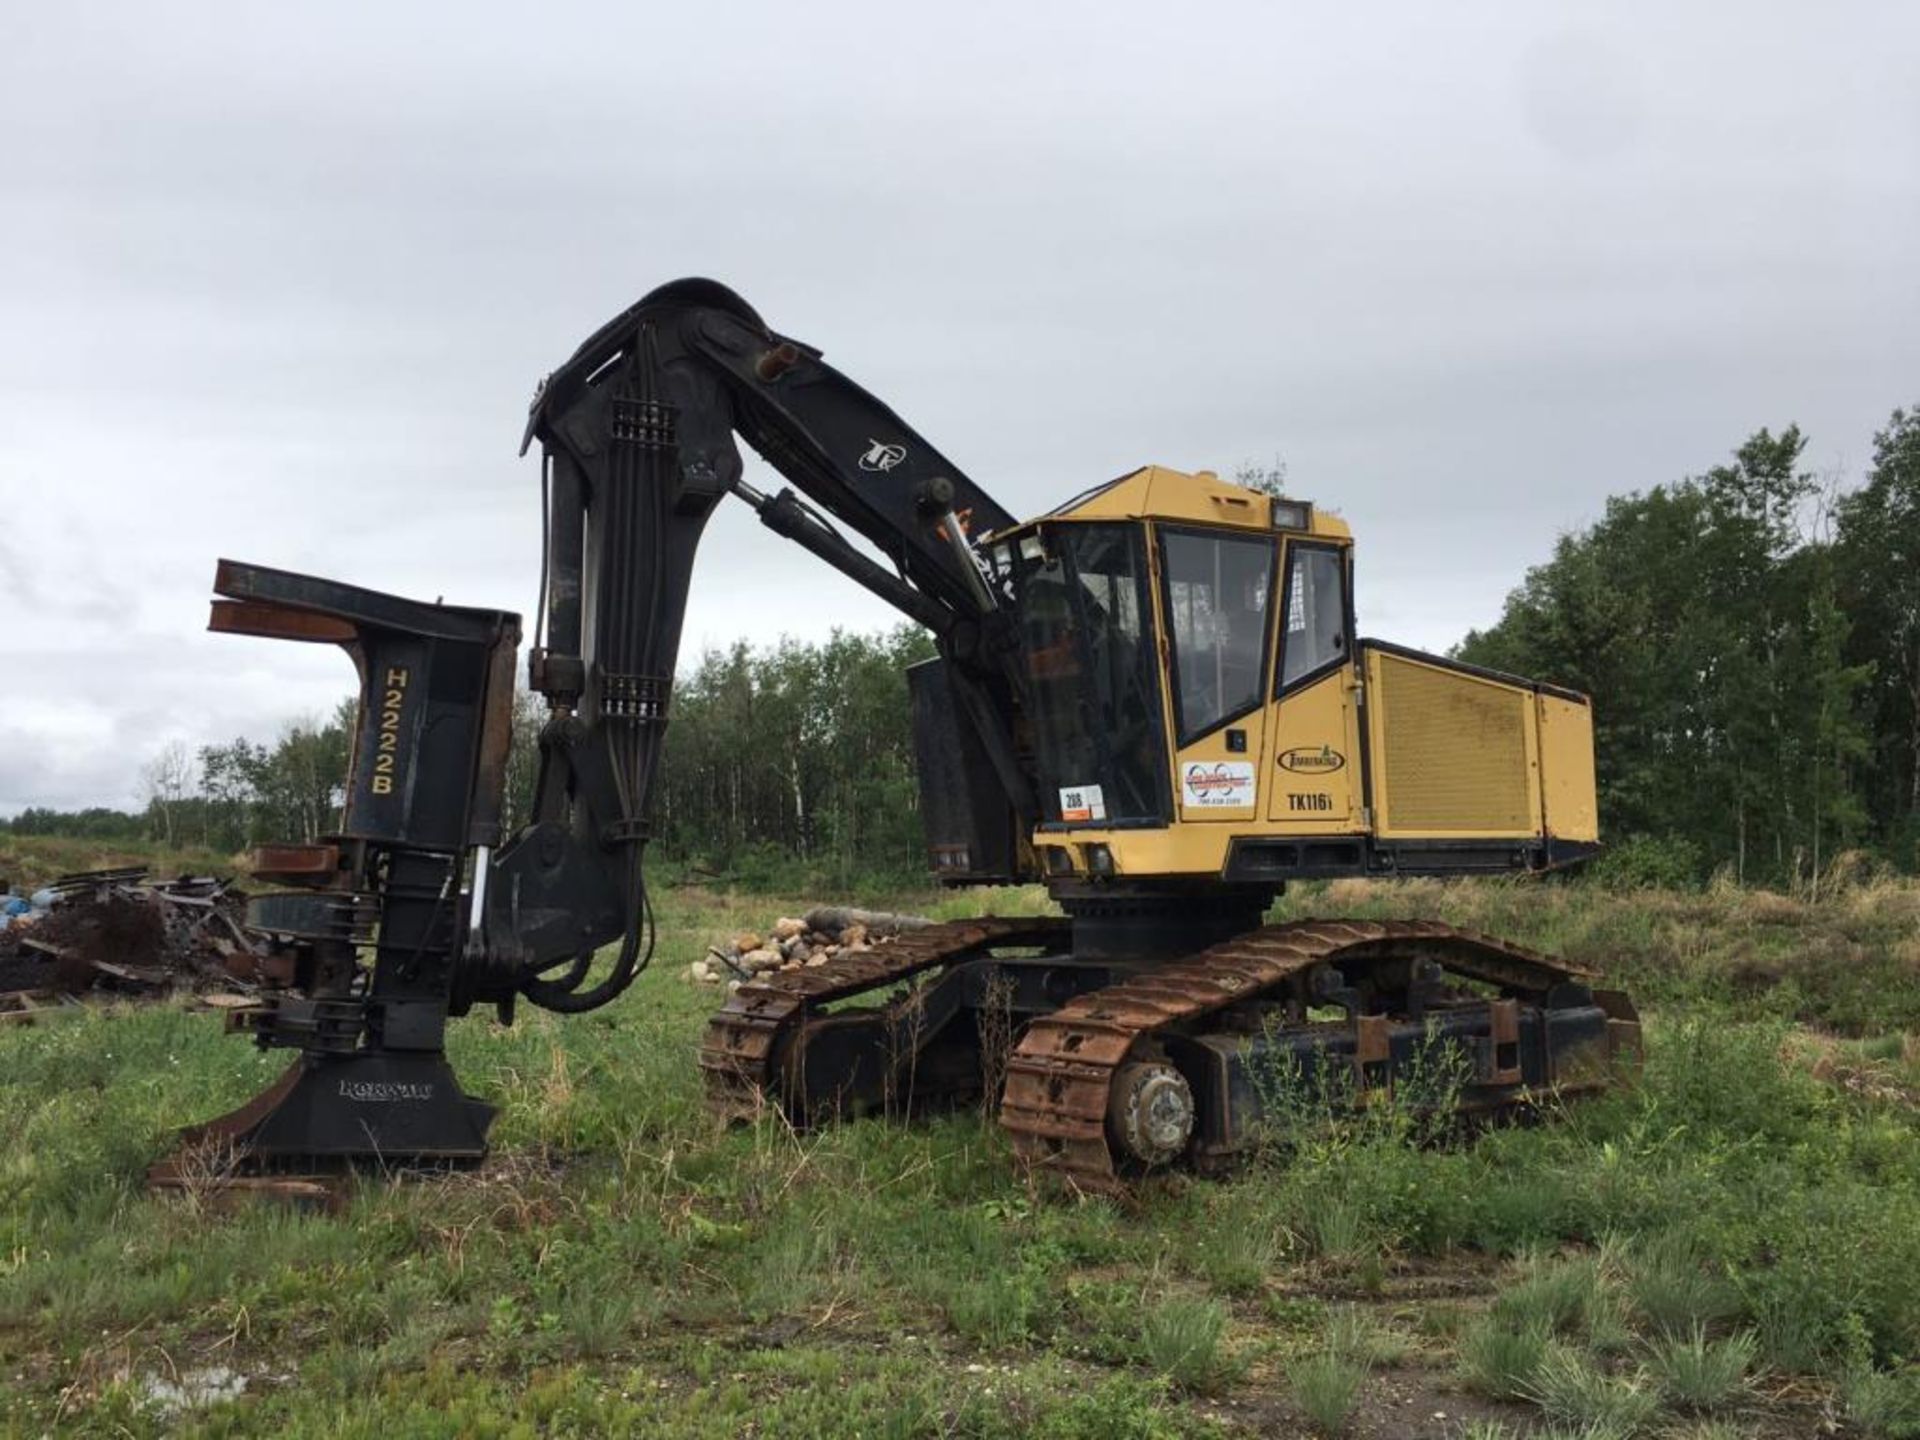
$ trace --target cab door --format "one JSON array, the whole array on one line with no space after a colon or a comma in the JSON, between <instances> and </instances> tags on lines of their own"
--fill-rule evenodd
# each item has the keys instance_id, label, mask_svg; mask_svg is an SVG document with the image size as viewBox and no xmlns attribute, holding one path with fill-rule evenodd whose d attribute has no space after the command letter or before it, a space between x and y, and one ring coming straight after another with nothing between
<instances>
[{"instance_id":1,"label":"cab door","mask_svg":"<svg viewBox=\"0 0 1920 1440\"><path fill-rule=\"evenodd\" d=\"M1266 819L1306 833L1350 833L1366 824L1348 547L1305 539L1287 540L1275 648L1274 710L1267 773Z\"/></svg>"},{"instance_id":2,"label":"cab door","mask_svg":"<svg viewBox=\"0 0 1920 1440\"><path fill-rule=\"evenodd\" d=\"M1168 638L1170 712L1175 733L1173 789L1181 822L1245 822L1258 819L1266 738L1267 697L1271 683L1269 633L1277 572L1278 538L1263 532L1160 525L1158 529L1164 635Z\"/></svg>"}]
</instances>

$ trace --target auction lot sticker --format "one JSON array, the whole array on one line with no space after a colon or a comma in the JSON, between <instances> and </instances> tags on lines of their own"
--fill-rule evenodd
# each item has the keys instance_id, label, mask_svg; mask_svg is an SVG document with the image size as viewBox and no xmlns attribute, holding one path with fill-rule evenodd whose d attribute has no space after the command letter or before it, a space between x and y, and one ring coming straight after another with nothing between
<instances>
[{"instance_id":1,"label":"auction lot sticker","mask_svg":"<svg viewBox=\"0 0 1920 1440\"><path fill-rule=\"evenodd\" d=\"M1104 821L1107 817L1102 787L1098 785L1062 787L1059 792L1062 822Z\"/></svg>"},{"instance_id":2,"label":"auction lot sticker","mask_svg":"<svg viewBox=\"0 0 1920 1440\"><path fill-rule=\"evenodd\" d=\"M1256 802L1255 770L1252 763L1236 761L1191 762L1182 771L1183 805L1188 808L1252 808Z\"/></svg>"}]
</instances>

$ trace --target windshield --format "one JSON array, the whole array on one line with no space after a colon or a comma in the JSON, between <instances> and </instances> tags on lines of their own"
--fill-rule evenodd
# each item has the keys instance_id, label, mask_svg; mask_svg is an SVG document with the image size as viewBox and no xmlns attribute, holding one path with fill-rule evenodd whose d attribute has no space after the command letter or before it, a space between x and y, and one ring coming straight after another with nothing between
<instances>
[{"instance_id":1,"label":"windshield","mask_svg":"<svg viewBox=\"0 0 1920 1440\"><path fill-rule=\"evenodd\" d=\"M1166 819L1166 758L1149 621L1144 541L1138 524L1063 525L1020 539L1015 559L1016 589L1046 821L1095 824Z\"/></svg>"}]
</instances>

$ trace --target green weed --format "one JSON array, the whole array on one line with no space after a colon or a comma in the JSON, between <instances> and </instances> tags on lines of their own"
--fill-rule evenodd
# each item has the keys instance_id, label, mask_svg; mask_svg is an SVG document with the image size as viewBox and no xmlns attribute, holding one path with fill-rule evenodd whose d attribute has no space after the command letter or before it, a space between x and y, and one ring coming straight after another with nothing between
<instances>
[{"instance_id":1,"label":"green weed","mask_svg":"<svg viewBox=\"0 0 1920 1440\"><path fill-rule=\"evenodd\" d=\"M1229 1295L1249 1295L1259 1291L1275 1268L1283 1251L1282 1239L1273 1223L1257 1212L1244 1210L1211 1220L1195 1247L1196 1266L1213 1287Z\"/></svg>"},{"instance_id":2,"label":"green weed","mask_svg":"<svg viewBox=\"0 0 1920 1440\"><path fill-rule=\"evenodd\" d=\"M1741 1313L1740 1295L1728 1281L1707 1271L1694 1243L1679 1231L1653 1237L1635 1250L1629 1259L1628 1292L1637 1311L1655 1331L1671 1336L1684 1336L1699 1328L1725 1322Z\"/></svg>"},{"instance_id":3,"label":"green weed","mask_svg":"<svg viewBox=\"0 0 1920 1440\"><path fill-rule=\"evenodd\" d=\"M1315 1209L1308 1219L1314 1254L1334 1265L1350 1267L1377 1253L1377 1242L1365 1211L1358 1202L1336 1197Z\"/></svg>"},{"instance_id":4,"label":"green weed","mask_svg":"<svg viewBox=\"0 0 1920 1440\"><path fill-rule=\"evenodd\" d=\"M1322 1434L1335 1435L1344 1432L1360 1387L1366 1376L1365 1365L1329 1349L1297 1359L1288 1364L1285 1372L1295 1402Z\"/></svg>"},{"instance_id":5,"label":"green weed","mask_svg":"<svg viewBox=\"0 0 1920 1440\"><path fill-rule=\"evenodd\" d=\"M1920 1434L1920 1369L1891 1372L1855 1364L1842 1372L1837 1385L1846 1419L1864 1434L1877 1440L1911 1440Z\"/></svg>"},{"instance_id":6,"label":"green weed","mask_svg":"<svg viewBox=\"0 0 1920 1440\"><path fill-rule=\"evenodd\" d=\"M1596 1366L1586 1353L1572 1346L1551 1341L1522 1390L1551 1420L1630 1435L1649 1422L1660 1409L1660 1397L1646 1373L1612 1374Z\"/></svg>"},{"instance_id":7,"label":"green weed","mask_svg":"<svg viewBox=\"0 0 1920 1440\"><path fill-rule=\"evenodd\" d=\"M1549 1329L1537 1324L1517 1330L1496 1317L1487 1317L1463 1333L1457 1352L1459 1370L1467 1385L1494 1399L1518 1399L1526 1396L1549 1346Z\"/></svg>"},{"instance_id":8,"label":"green weed","mask_svg":"<svg viewBox=\"0 0 1920 1440\"><path fill-rule=\"evenodd\" d=\"M1183 1389L1205 1394L1218 1390L1238 1368L1223 1347L1228 1312L1218 1301L1168 1297L1148 1309L1141 1320L1139 1350L1148 1364Z\"/></svg>"},{"instance_id":9,"label":"green weed","mask_svg":"<svg viewBox=\"0 0 1920 1440\"><path fill-rule=\"evenodd\" d=\"M1821 1360L1822 1340L1816 1317L1790 1299L1783 1297L1765 1302L1757 1311L1756 1339L1759 1353L1771 1367L1791 1373L1809 1372L1818 1368Z\"/></svg>"},{"instance_id":10,"label":"green weed","mask_svg":"<svg viewBox=\"0 0 1920 1440\"><path fill-rule=\"evenodd\" d=\"M1020 1275L995 1274L958 1284L948 1293L945 1303L946 1316L957 1333L968 1340L994 1348L1020 1343L1034 1334L1045 1307L1034 1283Z\"/></svg>"},{"instance_id":11,"label":"green weed","mask_svg":"<svg viewBox=\"0 0 1920 1440\"><path fill-rule=\"evenodd\" d=\"M1757 1353L1757 1339L1751 1331L1742 1331L1720 1340L1709 1339L1704 1325L1697 1322L1690 1333L1680 1338L1669 1334L1653 1343L1649 1350L1649 1365L1665 1396L1674 1403L1692 1410L1714 1410L1734 1400L1745 1389L1747 1373Z\"/></svg>"},{"instance_id":12,"label":"green weed","mask_svg":"<svg viewBox=\"0 0 1920 1440\"><path fill-rule=\"evenodd\" d=\"M1365 1367L1397 1364L1406 1358L1412 1347L1404 1335L1377 1322L1358 1305L1340 1305L1333 1310L1326 1326L1324 1348L1330 1354L1351 1360Z\"/></svg>"},{"instance_id":13,"label":"green weed","mask_svg":"<svg viewBox=\"0 0 1920 1440\"><path fill-rule=\"evenodd\" d=\"M1558 1334L1575 1333L1591 1309L1602 1285L1598 1258L1590 1255L1559 1259L1535 1256L1527 1261L1523 1278L1503 1290L1494 1304L1494 1314L1512 1329L1535 1329Z\"/></svg>"},{"instance_id":14,"label":"green weed","mask_svg":"<svg viewBox=\"0 0 1920 1440\"><path fill-rule=\"evenodd\" d=\"M558 1324L573 1353L589 1357L604 1356L625 1341L641 1310L634 1297L623 1289L599 1290L583 1287L566 1297L558 1314Z\"/></svg>"}]
</instances>

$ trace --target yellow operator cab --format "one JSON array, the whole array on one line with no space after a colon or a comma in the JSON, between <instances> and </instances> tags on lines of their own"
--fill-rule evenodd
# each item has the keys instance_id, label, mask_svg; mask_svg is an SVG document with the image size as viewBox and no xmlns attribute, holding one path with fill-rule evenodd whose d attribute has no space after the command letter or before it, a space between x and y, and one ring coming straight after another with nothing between
<instances>
[{"instance_id":1,"label":"yellow operator cab","mask_svg":"<svg viewBox=\"0 0 1920 1440\"><path fill-rule=\"evenodd\" d=\"M1030 840L1048 877L1214 879L1253 884L1341 874L1530 872L1575 863L1598 849L1591 713L1587 696L1355 635L1353 539L1346 523L1305 501L1274 497L1198 473L1148 466L1082 495L1049 515L990 536L984 551L1016 599L1043 819Z\"/></svg>"}]
</instances>

